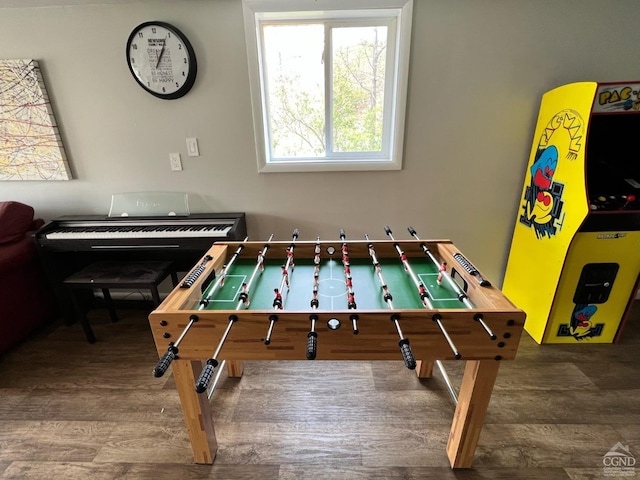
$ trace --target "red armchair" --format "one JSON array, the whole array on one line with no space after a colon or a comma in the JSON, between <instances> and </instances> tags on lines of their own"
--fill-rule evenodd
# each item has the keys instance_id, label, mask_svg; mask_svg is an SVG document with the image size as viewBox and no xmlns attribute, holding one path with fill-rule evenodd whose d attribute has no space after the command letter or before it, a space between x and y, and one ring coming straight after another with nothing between
<instances>
[{"instance_id":1,"label":"red armchair","mask_svg":"<svg viewBox=\"0 0 640 480\"><path fill-rule=\"evenodd\" d=\"M34 208L21 203L9 201L0 203L0 355L29 336L33 331L53 318L54 304L51 294L47 287L46 280L38 255L33 234L44 223L42 219L34 219Z\"/></svg>"}]
</instances>

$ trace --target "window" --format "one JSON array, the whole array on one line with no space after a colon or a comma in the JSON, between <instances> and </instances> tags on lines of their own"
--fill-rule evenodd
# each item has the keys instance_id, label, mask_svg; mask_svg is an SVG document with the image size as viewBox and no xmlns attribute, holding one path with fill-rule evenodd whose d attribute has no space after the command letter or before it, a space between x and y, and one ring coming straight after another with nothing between
<instances>
[{"instance_id":1,"label":"window","mask_svg":"<svg viewBox=\"0 0 640 480\"><path fill-rule=\"evenodd\" d=\"M319 0L315 2L301 2L297 0L243 0L258 168L260 172L377 170L396 170L401 168L412 7L412 0ZM301 10L302 5L318 10Z\"/></svg>"}]
</instances>

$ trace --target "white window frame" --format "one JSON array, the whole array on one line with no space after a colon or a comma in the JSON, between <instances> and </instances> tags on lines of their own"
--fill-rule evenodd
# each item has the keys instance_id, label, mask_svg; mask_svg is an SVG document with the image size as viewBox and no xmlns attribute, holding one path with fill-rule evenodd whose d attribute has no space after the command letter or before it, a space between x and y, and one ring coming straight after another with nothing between
<instances>
[{"instance_id":1,"label":"white window frame","mask_svg":"<svg viewBox=\"0 0 640 480\"><path fill-rule=\"evenodd\" d=\"M402 169L402 162L410 48L413 0L318 0L311 2L303 2L299 0L243 0L243 8L254 131L258 168L260 173L291 172L396 170ZM392 45L395 56L393 65L387 64L385 87L385 113L382 155L378 152L371 153L355 152L318 158L272 159L270 151L270 143L267 137L268 119L266 113L266 95L262 79L261 24L293 19L303 21L318 20L329 21L369 19L374 18L392 18L389 30L388 47ZM328 114L325 128L331 128L332 119Z\"/></svg>"}]
</instances>

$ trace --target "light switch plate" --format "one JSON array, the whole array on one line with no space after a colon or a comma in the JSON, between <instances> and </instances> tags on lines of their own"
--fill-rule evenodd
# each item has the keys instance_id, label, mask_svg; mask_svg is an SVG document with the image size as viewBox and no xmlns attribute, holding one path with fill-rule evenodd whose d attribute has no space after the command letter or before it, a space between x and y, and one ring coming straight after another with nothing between
<instances>
[{"instance_id":1,"label":"light switch plate","mask_svg":"<svg viewBox=\"0 0 640 480\"><path fill-rule=\"evenodd\" d=\"M195 157L199 156L199 151L197 139L198 138L192 137L188 138L186 138L187 152L189 157Z\"/></svg>"},{"instance_id":2,"label":"light switch plate","mask_svg":"<svg viewBox=\"0 0 640 480\"><path fill-rule=\"evenodd\" d=\"M180 154L178 153L171 153L169 154L171 170L174 171L179 171L183 170L181 160Z\"/></svg>"}]
</instances>

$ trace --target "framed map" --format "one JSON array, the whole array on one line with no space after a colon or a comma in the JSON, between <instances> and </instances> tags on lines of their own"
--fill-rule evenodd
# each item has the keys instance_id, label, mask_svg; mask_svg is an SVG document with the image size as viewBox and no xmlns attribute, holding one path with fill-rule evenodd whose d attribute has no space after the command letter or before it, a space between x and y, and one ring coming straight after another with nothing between
<instances>
[{"instance_id":1,"label":"framed map","mask_svg":"<svg viewBox=\"0 0 640 480\"><path fill-rule=\"evenodd\" d=\"M68 180L72 177L57 126L37 61L29 59L0 60L0 180Z\"/></svg>"}]
</instances>

